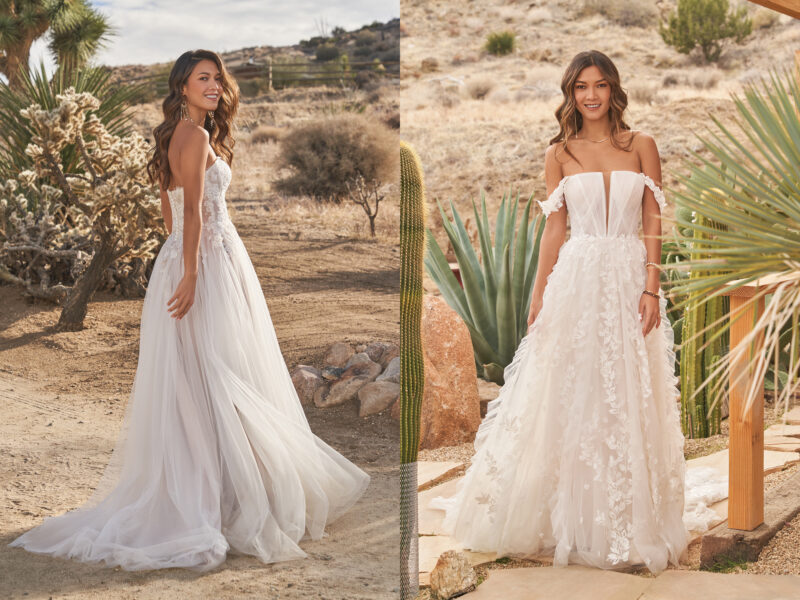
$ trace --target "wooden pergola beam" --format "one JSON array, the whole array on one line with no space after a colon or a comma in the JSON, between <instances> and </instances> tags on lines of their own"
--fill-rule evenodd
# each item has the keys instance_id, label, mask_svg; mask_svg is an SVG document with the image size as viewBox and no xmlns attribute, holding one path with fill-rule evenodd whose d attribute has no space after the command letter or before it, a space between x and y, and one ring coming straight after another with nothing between
<instances>
[{"instance_id":1,"label":"wooden pergola beam","mask_svg":"<svg viewBox=\"0 0 800 600\"><path fill-rule=\"evenodd\" d=\"M795 18L800 19L800 0L750 0L750 2L757 4L769 9L777 11Z\"/></svg>"}]
</instances>

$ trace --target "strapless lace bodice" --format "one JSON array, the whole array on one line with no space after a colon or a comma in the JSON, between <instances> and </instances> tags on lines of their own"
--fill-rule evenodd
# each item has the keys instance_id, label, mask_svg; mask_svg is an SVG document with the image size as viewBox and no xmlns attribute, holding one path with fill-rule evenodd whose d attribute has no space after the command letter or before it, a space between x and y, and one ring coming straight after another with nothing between
<instances>
[{"instance_id":1,"label":"strapless lace bodice","mask_svg":"<svg viewBox=\"0 0 800 600\"><path fill-rule=\"evenodd\" d=\"M623 170L610 171L608 207L608 215L606 215L606 193L603 173L599 171L586 172L565 176L545 202L538 201L546 216L555 211L566 201L571 225L571 235L584 235L610 237L630 235L637 235L641 216L641 206L645 184L652 190L662 211L666 203L662 190L645 173Z\"/></svg>"},{"instance_id":2,"label":"strapless lace bodice","mask_svg":"<svg viewBox=\"0 0 800 600\"><path fill-rule=\"evenodd\" d=\"M230 183L232 174L229 166L221 157L217 157L212 165L206 169L205 173L203 198L201 202L202 223L200 253L201 259L210 242L212 247L220 248L236 234L235 229L228 213L225 193ZM184 190L182 186L167 192L170 203L172 216L172 231L161 251L169 258L179 257L182 253L182 238L184 226Z\"/></svg>"}]
</instances>

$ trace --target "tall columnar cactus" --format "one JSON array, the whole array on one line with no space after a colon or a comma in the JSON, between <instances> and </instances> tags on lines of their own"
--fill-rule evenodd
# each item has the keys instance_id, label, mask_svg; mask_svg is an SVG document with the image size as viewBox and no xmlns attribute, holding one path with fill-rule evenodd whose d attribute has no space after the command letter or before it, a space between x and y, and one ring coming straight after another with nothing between
<instances>
[{"instance_id":1,"label":"tall columnar cactus","mask_svg":"<svg viewBox=\"0 0 800 600\"><path fill-rule=\"evenodd\" d=\"M720 296L705 300L704 294L690 293L690 298L684 312L682 339L684 344L681 353L681 411L683 432L691 438L702 438L719 433L721 416L720 403L716 402L712 411L708 414L717 384L722 384L719 374L709 381L703 389L697 390L714 370L724 352L724 336L715 336L720 326L718 322L727 311L727 298ZM696 215L693 222L698 227L693 229L690 260L699 260L707 255L709 234L703 228L719 228L717 224L701 215ZM702 269L694 268L688 277L692 281L706 276ZM720 386L716 391L718 395L724 387Z\"/></svg>"},{"instance_id":2,"label":"tall columnar cactus","mask_svg":"<svg viewBox=\"0 0 800 600\"><path fill-rule=\"evenodd\" d=\"M527 320L538 260L539 245L544 228L544 219L540 216L529 222L531 202L529 198L517 225L518 196L513 202L509 194L503 198L496 219L493 243L487 212L485 198L481 198L481 212L473 202L473 210L479 238L480 257L474 248L461 216L451 202L452 222L439 204L444 227L456 255L461 279L460 285L432 233L428 231L428 251L424 260L427 271L436 284L446 302L459 314L469 330L478 371L487 379L502 384L504 368L512 361L516 349L527 330Z\"/></svg>"},{"instance_id":3,"label":"tall columnar cactus","mask_svg":"<svg viewBox=\"0 0 800 600\"><path fill-rule=\"evenodd\" d=\"M425 235L425 206L423 172L419 158L413 148L405 142L400 143L401 191L401 225L400 230L401 252L401 338L401 487L400 510L401 542L401 598L415 598L419 588L418 569L417 460L419 444L420 415L424 385L424 363L421 330L423 260Z\"/></svg>"}]
</instances>

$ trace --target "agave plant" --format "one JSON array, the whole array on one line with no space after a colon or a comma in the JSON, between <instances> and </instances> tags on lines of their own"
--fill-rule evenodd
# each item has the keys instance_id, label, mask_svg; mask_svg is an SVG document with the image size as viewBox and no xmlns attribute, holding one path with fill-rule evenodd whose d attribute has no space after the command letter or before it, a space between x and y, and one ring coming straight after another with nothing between
<instances>
[{"instance_id":1,"label":"agave plant","mask_svg":"<svg viewBox=\"0 0 800 600\"><path fill-rule=\"evenodd\" d=\"M130 105L144 94L144 86L124 86L110 83L111 72L103 68L89 68L76 71L58 70L51 80L47 76L44 63L40 62L38 69L30 71L24 70L19 73L19 86L12 88L0 81L0 131L4 132L0 139L0 179L13 179L18 173L32 168L33 160L24 152L34 135L30 122L19 117L21 111L36 103L44 110L51 110L59 104L57 97L71 87L78 93L87 92L102 101L95 113L110 133L122 137L130 133L131 113L127 110ZM66 171L71 173L79 162L76 153L70 148L62 154L61 159Z\"/></svg>"},{"instance_id":2,"label":"agave plant","mask_svg":"<svg viewBox=\"0 0 800 600\"><path fill-rule=\"evenodd\" d=\"M728 351L693 394L707 386L718 387L730 378L732 364L744 364L749 366L738 373L731 385L741 385L745 376L752 378L746 389L745 409L751 407L771 360L782 357L786 373L779 399L788 408L789 397L800 387L800 322L800 88L788 71L782 77L772 71L769 79L745 86L744 99L732 95L739 117L734 120L740 132L735 132L714 116L710 116L717 129L709 139L697 136L712 158L691 152L699 164L689 164L689 175L676 175L686 190L672 190L676 204L695 213L694 223L687 220L685 210L676 213L679 226L691 227L704 234L704 248L700 256L687 261L682 267L694 270L697 274L676 286L676 292L705 302L760 278L769 277L777 285L753 296L748 302L766 301L766 309L737 347ZM712 342L730 328L727 318L723 316L707 324L696 336L714 330L704 343ZM764 338L759 352L754 352L758 338ZM719 397L716 393L716 399L706 410L711 411ZM742 311L732 318L741 318Z\"/></svg>"},{"instance_id":3,"label":"agave plant","mask_svg":"<svg viewBox=\"0 0 800 600\"><path fill-rule=\"evenodd\" d=\"M454 275L446 258L431 231L427 230L428 250L425 257L426 270L438 287L447 303L459 314L469 330L478 369L486 379L503 384L503 369L512 361L515 350L527 329L527 318L537 266L539 246L544 227L544 219L539 215L529 223L532 196L526 203L518 227L517 220L519 195L512 201L510 192L503 197L496 220L493 242L486 206L485 195L481 195L481 213L473 200L473 208L480 246L480 258L473 246L463 220L454 205L450 203L453 220L449 220L441 204L437 202L441 213L444 227L455 253L461 278L461 286Z\"/></svg>"}]
</instances>

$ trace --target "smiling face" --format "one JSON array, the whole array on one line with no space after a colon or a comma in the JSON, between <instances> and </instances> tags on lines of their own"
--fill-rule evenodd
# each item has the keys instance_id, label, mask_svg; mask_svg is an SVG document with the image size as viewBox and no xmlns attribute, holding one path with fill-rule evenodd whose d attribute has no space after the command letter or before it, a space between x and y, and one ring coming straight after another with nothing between
<instances>
[{"instance_id":1,"label":"smiling face","mask_svg":"<svg viewBox=\"0 0 800 600\"><path fill-rule=\"evenodd\" d=\"M213 60L203 59L195 65L186 82L182 87L182 92L186 99L188 105L197 107L203 111L216 110L222 91L222 74Z\"/></svg>"},{"instance_id":2,"label":"smiling face","mask_svg":"<svg viewBox=\"0 0 800 600\"><path fill-rule=\"evenodd\" d=\"M585 68L579 74L574 85L574 97L577 108L585 120L593 120L607 118L611 93L611 85L598 67L593 65Z\"/></svg>"}]
</instances>

